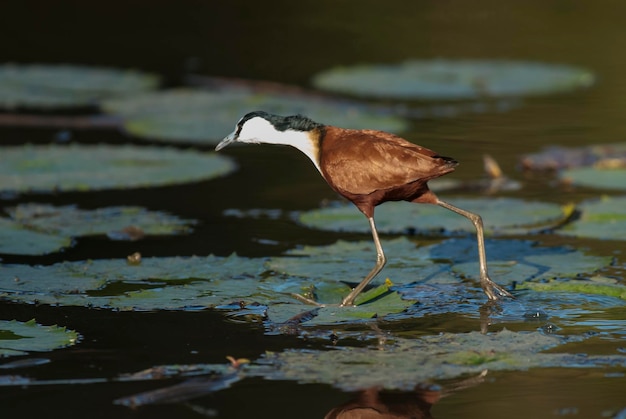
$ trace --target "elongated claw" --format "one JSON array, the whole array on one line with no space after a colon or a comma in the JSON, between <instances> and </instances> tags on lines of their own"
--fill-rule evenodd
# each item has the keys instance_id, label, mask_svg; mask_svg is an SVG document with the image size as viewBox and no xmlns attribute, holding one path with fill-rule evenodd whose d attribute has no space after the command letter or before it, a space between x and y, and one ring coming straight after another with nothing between
<instances>
[{"instance_id":1,"label":"elongated claw","mask_svg":"<svg viewBox=\"0 0 626 419\"><path fill-rule=\"evenodd\" d=\"M512 299L516 298L502 287L490 279L490 278L486 276L481 279L481 285L486 295L488 296L489 300L494 301L498 300L503 297L507 297Z\"/></svg>"}]
</instances>

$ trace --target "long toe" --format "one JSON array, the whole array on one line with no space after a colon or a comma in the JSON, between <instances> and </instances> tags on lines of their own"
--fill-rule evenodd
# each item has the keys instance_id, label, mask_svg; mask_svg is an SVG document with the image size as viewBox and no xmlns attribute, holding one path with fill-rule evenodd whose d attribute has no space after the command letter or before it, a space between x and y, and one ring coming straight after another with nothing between
<instances>
[{"instance_id":1,"label":"long toe","mask_svg":"<svg viewBox=\"0 0 626 419\"><path fill-rule=\"evenodd\" d=\"M496 283L489 278L487 277L481 279L481 285L485 293L489 299L494 301L499 299L503 297L506 297L514 299L513 295L511 294L501 286Z\"/></svg>"}]
</instances>

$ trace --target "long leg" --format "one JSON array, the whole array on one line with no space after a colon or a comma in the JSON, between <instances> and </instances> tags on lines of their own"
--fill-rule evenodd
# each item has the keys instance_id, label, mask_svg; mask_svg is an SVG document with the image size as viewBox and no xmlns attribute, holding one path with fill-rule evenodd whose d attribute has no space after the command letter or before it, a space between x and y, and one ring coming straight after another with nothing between
<instances>
[{"instance_id":1,"label":"long leg","mask_svg":"<svg viewBox=\"0 0 626 419\"><path fill-rule=\"evenodd\" d=\"M377 259L376 264L370 272L342 301L341 306L352 306L356 298L362 291L383 268L386 263L386 259L377 232L373 217L368 217L377 254Z\"/></svg>"},{"instance_id":2,"label":"long leg","mask_svg":"<svg viewBox=\"0 0 626 419\"><path fill-rule=\"evenodd\" d=\"M499 285L494 282L489 278L488 273L485 248L483 225L481 216L454 206L446 202L437 199L437 204L443 207L467 218L474 224L476 230L477 236L479 260L480 272L480 280L481 286L490 300L496 300L502 297L509 297L514 298L511 294Z\"/></svg>"}]
</instances>

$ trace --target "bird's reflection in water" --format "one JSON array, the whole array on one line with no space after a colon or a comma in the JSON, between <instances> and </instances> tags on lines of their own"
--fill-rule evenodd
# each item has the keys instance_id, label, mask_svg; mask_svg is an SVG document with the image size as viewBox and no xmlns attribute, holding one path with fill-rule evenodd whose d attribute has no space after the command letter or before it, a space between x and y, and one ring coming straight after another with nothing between
<instances>
[{"instance_id":1,"label":"bird's reflection in water","mask_svg":"<svg viewBox=\"0 0 626 419\"><path fill-rule=\"evenodd\" d=\"M477 385L484 381L487 372L486 370L477 376L456 382L444 388L439 386L418 386L412 391L407 392L387 391L376 388L372 388L361 391L351 400L334 408L326 414L325 419L418 419L434 418L429 409L442 398L448 396L457 391Z\"/></svg>"}]
</instances>

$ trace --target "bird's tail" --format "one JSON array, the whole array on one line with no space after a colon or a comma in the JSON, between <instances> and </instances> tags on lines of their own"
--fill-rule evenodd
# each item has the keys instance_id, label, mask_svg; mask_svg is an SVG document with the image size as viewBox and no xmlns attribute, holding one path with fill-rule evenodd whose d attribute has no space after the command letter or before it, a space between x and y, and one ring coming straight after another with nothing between
<instances>
[{"instance_id":1,"label":"bird's tail","mask_svg":"<svg viewBox=\"0 0 626 419\"><path fill-rule=\"evenodd\" d=\"M450 168L453 168L459 165L459 162L456 160L450 157L435 155L434 158L442 160L445 162L444 165Z\"/></svg>"}]
</instances>

